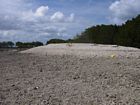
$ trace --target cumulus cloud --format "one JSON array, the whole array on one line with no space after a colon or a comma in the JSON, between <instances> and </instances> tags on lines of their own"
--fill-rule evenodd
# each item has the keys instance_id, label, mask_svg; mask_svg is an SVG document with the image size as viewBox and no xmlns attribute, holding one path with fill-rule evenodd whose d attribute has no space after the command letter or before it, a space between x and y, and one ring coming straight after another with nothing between
<instances>
[{"instance_id":1,"label":"cumulus cloud","mask_svg":"<svg viewBox=\"0 0 140 105\"><path fill-rule=\"evenodd\" d=\"M47 6L42 6L38 8L35 13L35 16L40 16L38 17L44 16L45 16L45 15L48 11L49 7Z\"/></svg>"},{"instance_id":2,"label":"cumulus cloud","mask_svg":"<svg viewBox=\"0 0 140 105\"><path fill-rule=\"evenodd\" d=\"M139 13L140 15L140 0L118 0L120 1L116 1L111 4L109 8L110 12L111 10L112 16L110 18L111 21L117 24L120 24L126 21L127 20L132 18L138 15Z\"/></svg>"},{"instance_id":3,"label":"cumulus cloud","mask_svg":"<svg viewBox=\"0 0 140 105\"><path fill-rule=\"evenodd\" d=\"M69 18L68 16L67 18L63 13L58 11L59 12L54 13L51 17L50 20L53 22L73 22L74 18L74 13L70 14Z\"/></svg>"},{"instance_id":4,"label":"cumulus cloud","mask_svg":"<svg viewBox=\"0 0 140 105\"><path fill-rule=\"evenodd\" d=\"M0 11L0 41L4 40L21 41L25 41L42 40L46 41L47 39L52 37L53 38L63 36L67 34L67 26L69 26L71 24L74 19L74 14L69 15L71 16L66 16L61 12L55 12L52 16L52 10L50 14L49 12L49 8L47 5L45 6L34 7L26 4L30 4L31 3L27 0L13 0L15 1L7 0L1 0L0 3L1 10ZM68 19L71 23L66 23L66 21L68 22Z\"/></svg>"},{"instance_id":5,"label":"cumulus cloud","mask_svg":"<svg viewBox=\"0 0 140 105\"><path fill-rule=\"evenodd\" d=\"M64 20L64 14L61 12L57 12L53 14L50 19L52 20L50 21L56 22L60 22Z\"/></svg>"}]
</instances>

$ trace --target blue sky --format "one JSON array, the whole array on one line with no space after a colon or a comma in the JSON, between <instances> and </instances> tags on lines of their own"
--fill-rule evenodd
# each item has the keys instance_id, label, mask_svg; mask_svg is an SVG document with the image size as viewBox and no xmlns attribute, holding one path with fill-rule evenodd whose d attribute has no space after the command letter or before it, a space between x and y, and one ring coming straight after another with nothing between
<instances>
[{"instance_id":1,"label":"blue sky","mask_svg":"<svg viewBox=\"0 0 140 105\"><path fill-rule=\"evenodd\" d=\"M10 40L15 41L41 41L45 42L50 39L53 38L61 38L65 39L74 37L76 34L80 34L85 29L91 26L99 24L121 24L125 22L125 21L134 17L140 14L140 0L0 0L0 41L6 41Z\"/></svg>"}]
</instances>

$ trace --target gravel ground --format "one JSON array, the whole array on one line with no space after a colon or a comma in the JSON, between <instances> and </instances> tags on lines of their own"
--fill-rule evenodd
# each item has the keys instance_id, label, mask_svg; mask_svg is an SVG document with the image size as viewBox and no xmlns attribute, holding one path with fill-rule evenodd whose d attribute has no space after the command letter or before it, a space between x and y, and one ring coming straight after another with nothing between
<instances>
[{"instance_id":1,"label":"gravel ground","mask_svg":"<svg viewBox=\"0 0 140 105\"><path fill-rule=\"evenodd\" d=\"M0 54L0 105L140 105L140 57L115 57L93 56L89 57L87 56L81 57L73 55L50 55L46 54L45 56L39 55L19 53L10 51L1 51Z\"/></svg>"}]
</instances>

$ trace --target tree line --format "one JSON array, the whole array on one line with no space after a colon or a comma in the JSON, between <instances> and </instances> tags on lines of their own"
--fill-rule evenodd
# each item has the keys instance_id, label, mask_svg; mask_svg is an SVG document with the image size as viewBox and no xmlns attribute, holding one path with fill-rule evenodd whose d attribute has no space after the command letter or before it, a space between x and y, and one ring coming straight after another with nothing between
<instances>
[{"instance_id":1,"label":"tree line","mask_svg":"<svg viewBox=\"0 0 140 105\"><path fill-rule=\"evenodd\" d=\"M138 17L131 19L133 20L128 20L128 21L121 25L103 25L105 24L93 26L84 30L81 34L75 36L74 38L66 40L60 39L52 39L48 41L47 40L46 46L47 44L56 43L88 43L105 44L112 44L124 46L128 46L140 48L140 15L136 16ZM33 47L42 46L43 44L43 43L38 41L34 42L18 42L14 43L10 41L6 41L8 42L0 42L0 48L18 47L19 48L29 48Z\"/></svg>"},{"instance_id":2,"label":"tree line","mask_svg":"<svg viewBox=\"0 0 140 105\"><path fill-rule=\"evenodd\" d=\"M73 42L88 43L106 44L113 44L125 46L137 47L140 48L140 15L138 16L137 17L132 19L133 20L128 20L128 21L124 23L126 24L118 25L99 25L91 27L87 29L79 35L77 35L74 39L73 37Z\"/></svg>"},{"instance_id":3,"label":"tree line","mask_svg":"<svg viewBox=\"0 0 140 105\"><path fill-rule=\"evenodd\" d=\"M44 45L43 44L43 43L38 41L34 42L17 42L15 43L11 41L6 41L8 42L4 41L2 42L0 42L0 48L11 48L15 47L22 48L30 48L40 46Z\"/></svg>"},{"instance_id":4,"label":"tree line","mask_svg":"<svg viewBox=\"0 0 140 105\"><path fill-rule=\"evenodd\" d=\"M67 42L74 43L89 43L106 44L113 44L117 45L126 46L136 47L140 48L140 15L130 20L129 20L125 23L121 25L99 25L93 26L89 28L85 29L85 31L78 35L77 35L72 39L67 40L57 39L52 39L49 41L47 42L52 43L69 43Z\"/></svg>"},{"instance_id":5,"label":"tree line","mask_svg":"<svg viewBox=\"0 0 140 105\"><path fill-rule=\"evenodd\" d=\"M11 48L15 45L12 41L8 41L6 42L5 40L4 42L0 42L0 48Z\"/></svg>"}]
</instances>

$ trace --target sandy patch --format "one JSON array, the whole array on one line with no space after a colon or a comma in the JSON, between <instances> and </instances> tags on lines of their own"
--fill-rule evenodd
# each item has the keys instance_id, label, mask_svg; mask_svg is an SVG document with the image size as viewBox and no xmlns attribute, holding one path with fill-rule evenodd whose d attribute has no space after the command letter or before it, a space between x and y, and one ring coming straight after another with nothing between
<instances>
[{"instance_id":1,"label":"sandy patch","mask_svg":"<svg viewBox=\"0 0 140 105\"><path fill-rule=\"evenodd\" d=\"M92 57L96 57L94 56L101 57L139 57L140 55L140 49L131 47L126 47L113 45L109 45L93 44L69 44L71 45L67 44L48 44L50 45L38 47L27 50L26 51L22 51L22 53L31 53L41 55L72 55L77 56Z\"/></svg>"}]
</instances>

